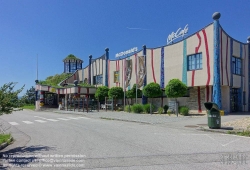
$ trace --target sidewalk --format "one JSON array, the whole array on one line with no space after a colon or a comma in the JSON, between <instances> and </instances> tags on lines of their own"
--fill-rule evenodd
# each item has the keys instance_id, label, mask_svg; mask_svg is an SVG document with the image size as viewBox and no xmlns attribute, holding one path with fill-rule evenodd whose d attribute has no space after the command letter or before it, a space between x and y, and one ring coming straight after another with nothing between
<instances>
[{"instance_id":1,"label":"sidewalk","mask_svg":"<svg viewBox=\"0 0 250 170\"><path fill-rule=\"evenodd\" d=\"M114 120L121 121L134 122L148 124L155 124L165 125L171 127L182 127L180 128L189 127L194 127L192 128L203 126L201 127L206 127L207 121L207 115L196 116L185 116L179 115L178 118L175 114L171 114L171 117L167 114L141 114L131 113L120 111L121 112L114 111L110 111L100 110L99 112L95 110L87 113L85 110L85 112L71 111L67 111L55 109L51 110L45 110L48 112L52 112L62 114L73 114L85 116L91 118L99 119ZM223 125L223 123L247 117L249 117L249 115L227 115L221 117L221 121Z\"/></svg>"}]
</instances>

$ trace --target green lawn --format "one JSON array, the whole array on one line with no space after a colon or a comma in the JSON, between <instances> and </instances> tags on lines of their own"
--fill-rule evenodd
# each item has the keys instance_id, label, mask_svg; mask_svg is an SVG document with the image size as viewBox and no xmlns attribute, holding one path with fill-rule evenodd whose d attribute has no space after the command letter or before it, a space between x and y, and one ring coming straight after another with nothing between
<instances>
[{"instance_id":1,"label":"green lawn","mask_svg":"<svg viewBox=\"0 0 250 170\"><path fill-rule=\"evenodd\" d=\"M0 145L3 143L7 142L8 138L9 140L11 136L10 134L0 134Z\"/></svg>"},{"instance_id":2,"label":"green lawn","mask_svg":"<svg viewBox=\"0 0 250 170\"><path fill-rule=\"evenodd\" d=\"M35 110L35 105L25 105L21 108L26 109Z\"/></svg>"}]
</instances>

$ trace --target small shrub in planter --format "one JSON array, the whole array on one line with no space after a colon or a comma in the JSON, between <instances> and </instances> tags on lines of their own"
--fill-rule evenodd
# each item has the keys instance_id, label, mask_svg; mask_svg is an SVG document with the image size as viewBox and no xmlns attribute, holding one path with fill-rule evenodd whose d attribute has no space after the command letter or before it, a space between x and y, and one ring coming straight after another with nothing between
<instances>
[{"instance_id":1,"label":"small shrub in planter","mask_svg":"<svg viewBox=\"0 0 250 170\"><path fill-rule=\"evenodd\" d=\"M158 114L160 114L164 113L164 108L163 107L159 107L158 110Z\"/></svg>"},{"instance_id":2,"label":"small shrub in planter","mask_svg":"<svg viewBox=\"0 0 250 170\"><path fill-rule=\"evenodd\" d=\"M179 109L180 114L184 116L188 116L189 112L189 108L186 106L180 106Z\"/></svg>"},{"instance_id":3,"label":"small shrub in planter","mask_svg":"<svg viewBox=\"0 0 250 170\"><path fill-rule=\"evenodd\" d=\"M143 111L146 113L150 113L150 104L144 104L143 107ZM155 107L156 106L152 105L152 112L154 112Z\"/></svg>"},{"instance_id":4,"label":"small shrub in planter","mask_svg":"<svg viewBox=\"0 0 250 170\"><path fill-rule=\"evenodd\" d=\"M131 112L131 107L133 106L129 105L126 105L125 108L125 112Z\"/></svg>"},{"instance_id":5,"label":"small shrub in planter","mask_svg":"<svg viewBox=\"0 0 250 170\"><path fill-rule=\"evenodd\" d=\"M143 105L141 104L134 104L134 106L133 104L131 108L134 113L139 113L143 112Z\"/></svg>"},{"instance_id":6,"label":"small shrub in planter","mask_svg":"<svg viewBox=\"0 0 250 170\"><path fill-rule=\"evenodd\" d=\"M168 105L164 105L163 110L164 108L164 113L168 113L167 112L169 108L169 106Z\"/></svg>"}]
</instances>

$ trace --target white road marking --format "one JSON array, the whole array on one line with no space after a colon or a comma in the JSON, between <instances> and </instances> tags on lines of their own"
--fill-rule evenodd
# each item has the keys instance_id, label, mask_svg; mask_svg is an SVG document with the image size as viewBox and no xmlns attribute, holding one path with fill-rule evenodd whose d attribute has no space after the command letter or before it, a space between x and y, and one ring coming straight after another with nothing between
<instances>
[{"instance_id":1,"label":"white road marking","mask_svg":"<svg viewBox=\"0 0 250 170\"><path fill-rule=\"evenodd\" d=\"M20 125L18 123L14 122L9 122L9 124L14 125Z\"/></svg>"},{"instance_id":2,"label":"white road marking","mask_svg":"<svg viewBox=\"0 0 250 170\"><path fill-rule=\"evenodd\" d=\"M33 122L27 121L21 121L27 124L33 124Z\"/></svg>"},{"instance_id":3,"label":"white road marking","mask_svg":"<svg viewBox=\"0 0 250 170\"><path fill-rule=\"evenodd\" d=\"M89 119L91 118L83 117L78 117L81 118L85 119Z\"/></svg>"},{"instance_id":4,"label":"white road marking","mask_svg":"<svg viewBox=\"0 0 250 170\"><path fill-rule=\"evenodd\" d=\"M47 120L55 122L60 120L52 119L45 119Z\"/></svg>"},{"instance_id":5,"label":"white road marking","mask_svg":"<svg viewBox=\"0 0 250 170\"><path fill-rule=\"evenodd\" d=\"M46 119L46 120L48 119L43 117L37 116L33 116L41 119Z\"/></svg>"},{"instance_id":6,"label":"white road marking","mask_svg":"<svg viewBox=\"0 0 250 170\"><path fill-rule=\"evenodd\" d=\"M66 121L71 119L60 118L56 118L60 120L65 120Z\"/></svg>"},{"instance_id":7,"label":"white road marking","mask_svg":"<svg viewBox=\"0 0 250 170\"><path fill-rule=\"evenodd\" d=\"M39 120L34 120L41 123L45 123L47 121Z\"/></svg>"},{"instance_id":8,"label":"white road marking","mask_svg":"<svg viewBox=\"0 0 250 170\"><path fill-rule=\"evenodd\" d=\"M79 119L79 118L67 117L69 119Z\"/></svg>"}]
</instances>

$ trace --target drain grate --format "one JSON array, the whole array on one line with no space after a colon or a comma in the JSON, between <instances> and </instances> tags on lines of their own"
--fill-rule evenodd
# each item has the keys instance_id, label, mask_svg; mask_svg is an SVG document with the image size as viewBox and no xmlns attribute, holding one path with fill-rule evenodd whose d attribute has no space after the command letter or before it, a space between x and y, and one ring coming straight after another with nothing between
<instances>
[{"instance_id":1,"label":"drain grate","mask_svg":"<svg viewBox=\"0 0 250 170\"><path fill-rule=\"evenodd\" d=\"M192 128L196 128L200 126L195 125L186 125L185 127Z\"/></svg>"}]
</instances>

